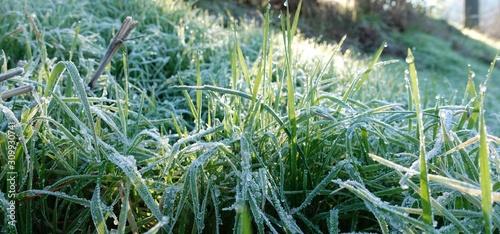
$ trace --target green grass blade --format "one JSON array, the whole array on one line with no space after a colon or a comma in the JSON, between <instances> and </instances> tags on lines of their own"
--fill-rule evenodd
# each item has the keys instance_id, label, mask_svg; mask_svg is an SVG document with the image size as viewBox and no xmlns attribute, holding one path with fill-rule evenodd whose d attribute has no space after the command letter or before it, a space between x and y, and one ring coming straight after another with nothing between
<instances>
[{"instance_id":1,"label":"green grass blade","mask_svg":"<svg viewBox=\"0 0 500 234\"><path fill-rule=\"evenodd\" d=\"M202 128L201 123L202 103L202 92L203 91L200 90L196 91L196 106L197 114L196 118L197 122L197 128L199 132ZM197 58L196 61L196 80L197 86L201 86L202 85L202 81L200 67L200 62L201 58Z\"/></svg>"},{"instance_id":2,"label":"green grass blade","mask_svg":"<svg viewBox=\"0 0 500 234\"><path fill-rule=\"evenodd\" d=\"M339 226L339 216L338 211L337 209L334 209L330 210L328 218L328 223L327 223L329 234L338 234L340 230L339 229L338 224Z\"/></svg>"},{"instance_id":3,"label":"green grass blade","mask_svg":"<svg viewBox=\"0 0 500 234\"><path fill-rule=\"evenodd\" d=\"M359 89L367 78L370 73L374 68L382 53L387 44L385 41L379 48L376 52L374 57L368 67L363 73L360 77L358 77L354 78L350 85L348 89L345 93L342 99L343 103L347 101L351 95L353 93ZM338 106L336 111L338 112L341 110L342 106Z\"/></svg>"},{"instance_id":4,"label":"green grass blade","mask_svg":"<svg viewBox=\"0 0 500 234\"><path fill-rule=\"evenodd\" d=\"M77 94L81 100L86 116L88 123L90 126L89 128L94 140L94 147L95 157L100 160L99 145L98 140L91 112L89 103L85 89L85 86L82 79L79 74L74 63L70 62L60 62L65 66L72 80L73 84L77 91Z\"/></svg>"},{"instance_id":5,"label":"green grass blade","mask_svg":"<svg viewBox=\"0 0 500 234\"><path fill-rule=\"evenodd\" d=\"M262 49L263 47L263 57L258 69L259 69L254 81L252 97L252 104L255 104L260 87L262 81L264 77L264 75L266 71L266 67L268 64L268 57L271 56L271 47L267 43L271 40L269 32L269 14L270 9L268 8L267 8L264 25L264 33L263 40L262 45L263 43ZM265 88L264 90L264 94L266 92Z\"/></svg>"},{"instance_id":6,"label":"green grass blade","mask_svg":"<svg viewBox=\"0 0 500 234\"><path fill-rule=\"evenodd\" d=\"M297 122L295 110L295 80L292 76L292 60L293 51L291 46L293 38L291 34L290 22L288 8L287 6L287 15L281 17L281 24L283 39L285 46L285 55L286 61L285 65L287 86L287 111L289 122L290 135L288 140L290 145L289 152L289 156L290 174L288 183L289 183L291 189L294 190L298 188L298 179L301 177L297 175L297 164L298 160L297 145Z\"/></svg>"},{"instance_id":7,"label":"green grass blade","mask_svg":"<svg viewBox=\"0 0 500 234\"><path fill-rule=\"evenodd\" d=\"M245 80L248 84L252 83L250 81L248 69L246 63L241 49L238 42L236 42L235 46L236 48L237 56L241 71L242 71Z\"/></svg>"},{"instance_id":8,"label":"green grass blade","mask_svg":"<svg viewBox=\"0 0 500 234\"><path fill-rule=\"evenodd\" d=\"M35 196L44 195L50 195L81 205L87 207L89 207L91 203L89 200L82 198L77 197L73 195L69 195L65 193L57 191L49 191L45 190L31 189L33 190L28 190L18 193L16 197L21 199L23 198L27 198Z\"/></svg>"},{"instance_id":9,"label":"green grass blade","mask_svg":"<svg viewBox=\"0 0 500 234\"><path fill-rule=\"evenodd\" d=\"M128 65L126 53L123 53L122 55L124 75L123 88L123 97L120 97L119 92L118 86L116 82L114 84L115 91L116 95L118 111L120 122L124 136L127 138L128 129L128 125L127 121L128 117L129 99Z\"/></svg>"},{"instance_id":10,"label":"green grass blade","mask_svg":"<svg viewBox=\"0 0 500 234\"><path fill-rule=\"evenodd\" d=\"M468 67L468 78L467 87L466 85L464 96L462 100L462 104L465 105L468 98L475 98L476 96L476 92L475 85L473 79L475 76L469 65Z\"/></svg>"},{"instance_id":11,"label":"green grass blade","mask_svg":"<svg viewBox=\"0 0 500 234\"><path fill-rule=\"evenodd\" d=\"M485 233L493 233L494 227L492 223L492 210L493 206L492 197L492 190L491 171L489 159L490 157L488 143L488 139L486 127L484 104L484 100L486 93L487 82L488 82L495 64L498 54L497 54L491 65L490 69L487 75L486 79L480 88L480 93L479 124L479 149L478 153L479 163L480 180L481 194L482 210L484 217L484 227Z\"/></svg>"},{"instance_id":12,"label":"green grass blade","mask_svg":"<svg viewBox=\"0 0 500 234\"><path fill-rule=\"evenodd\" d=\"M6 57L7 58L3 49L1 50L0 51L2 52L1 55L2 55L1 57L3 61L2 65L0 69L0 73L6 73L7 71L7 61Z\"/></svg>"},{"instance_id":13,"label":"green grass blade","mask_svg":"<svg viewBox=\"0 0 500 234\"><path fill-rule=\"evenodd\" d=\"M76 47L78 43L78 38L80 34L81 23L82 22L78 21L78 24L75 30L75 34L73 39L69 53L69 57L68 61L72 61L73 56L76 50ZM64 92L66 97L70 97L73 95L72 92L72 87L73 87L72 83L71 78L68 77L66 80L66 87Z\"/></svg>"},{"instance_id":14,"label":"green grass blade","mask_svg":"<svg viewBox=\"0 0 500 234\"><path fill-rule=\"evenodd\" d=\"M424 123L423 125L423 114L421 110L419 86L418 83L417 73L412 52L408 48L408 56L406 60L409 65L410 78L411 80L412 97L414 104L417 117L418 133L420 143L419 146L419 155L420 176L421 196L421 200L423 211L423 219L426 224L431 225L433 224L433 220L431 207L429 186L429 182L427 176L427 162L425 148Z\"/></svg>"},{"instance_id":15,"label":"green grass blade","mask_svg":"<svg viewBox=\"0 0 500 234\"><path fill-rule=\"evenodd\" d=\"M354 90L355 91L359 90L365 81L367 80L368 76L372 70L373 70L383 51L387 46L387 42L383 42L381 46L379 47L375 53L375 56L369 65L369 66L363 73L361 77L357 83Z\"/></svg>"},{"instance_id":16,"label":"green grass blade","mask_svg":"<svg viewBox=\"0 0 500 234\"><path fill-rule=\"evenodd\" d=\"M304 1L300 0L297 6L297 7L294 18L290 32L291 37L292 39L294 35L295 36L296 31L298 24L300 14L301 10L302 2Z\"/></svg>"},{"instance_id":17,"label":"green grass blade","mask_svg":"<svg viewBox=\"0 0 500 234\"><path fill-rule=\"evenodd\" d=\"M252 216L249 207L244 202L243 204L239 214L241 223L241 233L244 234L250 234L255 233L251 230L253 230L252 225Z\"/></svg>"},{"instance_id":18,"label":"green grass blade","mask_svg":"<svg viewBox=\"0 0 500 234\"><path fill-rule=\"evenodd\" d=\"M410 72L405 72L405 83L407 94L407 100L408 110L411 111L413 110L412 93L411 85L411 81L408 78L408 73ZM413 126L414 126L413 122L413 118L409 118L408 120L407 131L409 133L411 133L413 130Z\"/></svg>"},{"instance_id":19,"label":"green grass blade","mask_svg":"<svg viewBox=\"0 0 500 234\"><path fill-rule=\"evenodd\" d=\"M183 90L182 92L185 98L186 99L191 112L194 117L196 122L198 123L198 116L197 109L196 109L194 104L189 94L186 90ZM183 83L181 79L179 79L179 82L182 86L183 84Z\"/></svg>"},{"instance_id":20,"label":"green grass blade","mask_svg":"<svg viewBox=\"0 0 500 234\"><path fill-rule=\"evenodd\" d=\"M69 53L69 61L72 61L72 57L75 52L77 43L78 43L78 38L80 33L81 23L82 22L78 21L78 24L75 31L75 35L72 43L71 46Z\"/></svg>"},{"instance_id":21,"label":"green grass blade","mask_svg":"<svg viewBox=\"0 0 500 234\"><path fill-rule=\"evenodd\" d=\"M163 216L160 210L158 205L154 199L141 175L137 169L134 162L129 158L122 155L117 152L115 152L107 155L109 160L120 168L130 180L130 181L135 188L138 194L143 200L146 205L157 220L162 220Z\"/></svg>"},{"instance_id":22,"label":"green grass blade","mask_svg":"<svg viewBox=\"0 0 500 234\"><path fill-rule=\"evenodd\" d=\"M90 207L91 214L96 230L99 234L104 234L108 233L107 227L103 212L102 212L100 195L100 186L98 183L94 191L91 202Z\"/></svg>"},{"instance_id":23,"label":"green grass blade","mask_svg":"<svg viewBox=\"0 0 500 234\"><path fill-rule=\"evenodd\" d=\"M263 72L265 68L265 60L263 60L263 62L259 65L258 72L255 78L252 95L252 103L253 105L256 101L260 86L261 83L263 78Z\"/></svg>"},{"instance_id":24,"label":"green grass blade","mask_svg":"<svg viewBox=\"0 0 500 234\"><path fill-rule=\"evenodd\" d=\"M488 144L484 114L483 110L480 115L479 122L479 149L478 153L480 174L481 195L482 201L482 209L484 217L485 233L493 233L492 218L492 187L490 171L489 154Z\"/></svg>"},{"instance_id":25,"label":"green grass blade","mask_svg":"<svg viewBox=\"0 0 500 234\"><path fill-rule=\"evenodd\" d=\"M60 76L64 71L66 69L66 65L62 62L59 62L53 69L48 78L46 86L45 86L43 95L47 98L52 92Z\"/></svg>"}]
</instances>

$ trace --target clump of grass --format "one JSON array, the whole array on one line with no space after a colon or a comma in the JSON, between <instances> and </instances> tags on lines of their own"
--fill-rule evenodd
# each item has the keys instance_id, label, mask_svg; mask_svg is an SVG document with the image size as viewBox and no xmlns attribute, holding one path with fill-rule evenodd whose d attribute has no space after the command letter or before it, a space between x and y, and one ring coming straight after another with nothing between
<instances>
[{"instance_id":1,"label":"clump of grass","mask_svg":"<svg viewBox=\"0 0 500 234\"><path fill-rule=\"evenodd\" d=\"M339 46L318 45L310 50L327 51L323 59L300 52L298 45L309 43L294 36L299 14L293 20L287 11L280 15L281 33L269 26L273 15L267 11L263 29L234 21L226 28L221 20L181 2L154 5L155 1L127 2L96 9L93 16L82 17L80 24L55 21L66 17L46 13L55 10L40 2L38 10L46 16L33 21L40 31L51 31L53 26L72 28L71 39L51 51L46 34L31 38L34 28L22 32L33 55L14 58L27 60L23 81L32 83L36 87L32 98L21 96L0 103L2 122L14 122L19 143L15 148L16 171L19 175L14 199L1 192L2 231L37 232L116 232L120 233L251 232L293 233L350 232L494 232L500 224L497 208L499 162L496 149L500 140L486 132L484 108L485 88L476 89L471 76L463 98L463 106L441 99L426 104L419 98L415 63L409 63L410 80L400 78L401 63L380 60L383 44L371 59L351 61L348 53L340 54ZM91 92L85 88L101 52L84 54L85 48L98 47L104 51L106 39L127 14L138 20L137 33L147 36L126 42L121 58L111 62L111 69L103 74L108 78L99 82L100 89ZM16 227L5 225L8 221L8 203L16 201ZM6 129L11 125L2 124L2 165L7 165ZM56 61L52 56L66 53L62 48L72 48L69 54L73 61ZM5 189L7 173L2 169L0 183ZM89 30L94 27L103 31L89 35ZM23 40L11 40L19 46ZM117 18L103 18L104 14Z\"/></svg>"}]
</instances>

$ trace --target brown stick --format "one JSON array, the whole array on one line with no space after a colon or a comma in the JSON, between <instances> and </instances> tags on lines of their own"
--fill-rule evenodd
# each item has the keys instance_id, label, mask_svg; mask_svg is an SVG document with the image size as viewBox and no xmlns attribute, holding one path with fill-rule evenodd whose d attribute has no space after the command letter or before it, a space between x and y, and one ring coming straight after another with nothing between
<instances>
[{"instance_id":1,"label":"brown stick","mask_svg":"<svg viewBox=\"0 0 500 234\"><path fill-rule=\"evenodd\" d=\"M117 52L122 44L126 39L130 32L136 27L137 21L133 21L129 15L124 21L120 29L115 36L109 45L106 52L90 82L89 83L89 87L91 88L95 87L97 80L113 57Z\"/></svg>"},{"instance_id":2,"label":"brown stick","mask_svg":"<svg viewBox=\"0 0 500 234\"><path fill-rule=\"evenodd\" d=\"M32 85L27 85L19 87L11 90L8 90L0 94L0 98L4 100L9 98L15 96L22 94L31 92L34 88Z\"/></svg>"},{"instance_id":3,"label":"brown stick","mask_svg":"<svg viewBox=\"0 0 500 234\"><path fill-rule=\"evenodd\" d=\"M0 74L0 82L2 82L3 81L11 78L21 74L24 72L24 69L20 68L16 68L16 69L9 71L3 74Z\"/></svg>"}]
</instances>

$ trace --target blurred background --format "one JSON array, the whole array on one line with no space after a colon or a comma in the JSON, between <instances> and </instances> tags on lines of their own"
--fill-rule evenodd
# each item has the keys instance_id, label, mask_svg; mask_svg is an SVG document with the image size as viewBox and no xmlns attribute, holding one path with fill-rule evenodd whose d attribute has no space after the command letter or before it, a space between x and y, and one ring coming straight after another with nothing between
<instances>
[{"instance_id":1,"label":"blurred background","mask_svg":"<svg viewBox=\"0 0 500 234\"><path fill-rule=\"evenodd\" d=\"M440 3L435 5L439 10L441 12L440 16L462 26L466 25L465 24L465 8L466 2L474 5L478 4L478 11L476 17L479 22L478 29L486 34L486 35L497 38L500 38L500 0L476 0L472 1L460 0L443 0L436 3ZM474 14L473 16L470 18L474 18Z\"/></svg>"},{"instance_id":2,"label":"blurred background","mask_svg":"<svg viewBox=\"0 0 500 234\"><path fill-rule=\"evenodd\" d=\"M343 36L348 35L343 48L355 48L362 52L373 53L385 40L389 45L383 54L398 57L406 57L406 49L424 47L414 40L420 35L424 35L432 37L422 41L431 41L437 39L449 46L453 51L457 51L466 57L478 49L469 42L471 38L477 40L478 35L473 36L471 31L481 34L481 41L493 38L494 42L488 44L489 48L483 47L478 55L483 62L489 63L494 56L500 35L500 28L497 23L500 19L500 0L495 0L303 0L299 29L303 35L323 42L332 43L340 41ZM296 9L300 0L208 0L197 3L202 7L220 13L222 9L228 9L235 18L262 21L264 12L269 2L273 11L286 10L285 4L289 6L292 14ZM279 22L275 18L275 24L279 26Z\"/></svg>"}]
</instances>

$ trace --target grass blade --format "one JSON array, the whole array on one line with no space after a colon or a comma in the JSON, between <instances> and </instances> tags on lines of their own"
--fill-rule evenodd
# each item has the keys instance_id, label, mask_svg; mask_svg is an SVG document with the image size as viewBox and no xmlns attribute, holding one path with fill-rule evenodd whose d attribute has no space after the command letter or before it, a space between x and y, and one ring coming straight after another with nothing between
<instances>
[{"instance_id":1,"label":"grass blade","mask_svg":"<svg viewBox=\"0 0 500 234\"><path fill-rule=\"evenodd\" d=\"M92 218L97 231L100 234L104 234L108 233L106 224L103 212L102 213L100 194L100 186L98 183L94 191L91 202L90 209Z\"/></svg>"},{"instance_id":2,"label":"grass blade","mask_svg":"<svg viewBox=\"0 0 500 234\"><path fill-rule=\"evenodd\" d=\"M244 78L248 85L249 84L250 84L250 79L248 70L243 54L238 42L236 42L235 47L235 49L237 53L237 59L239 63L241 71L242 71ZM248 87L252 88L250 86Z\"/></svg>"},{"instance_id":3,"label":"grass blade","mask_svg":"<svg viewBox=\"0 0 500 234\"><path fill-rule=\"evenodd\" d=\"M75 31L75 35L72 43L71 46L69 53L69 59L67 60L71 61L72 59L72 57L75 52L77 43L78 43L78 38L80 34L81 23L79 20Z\"/></svg>"},{"instance_id":4,"label":"grass blade","mask_svg":"<svg viewBox=\"0 0 500 234\"><path fill-rule=\"evenodd\" d=\"M85 89L83 83L83 81L78 72L74 63L65 61L58 63L56 67L60 64L63 64L66 68L72 80L73 84L77 91L77 94L81 100L86 116L88 123L90 126L89 128L94 140L94 147L95 145L94 152L96 153L95 157L100 160L99 145L98 140L91 112L89 103Z\"/></svg>"},{"instance_id":5,"label":"grass blade","mask_svg":"<svg viewBox=\"0 0 500 234\"><path fill-rule=\"evenodd\" d=\"M57 191L51 191L43 190L31 189L33 190L28 190L18 193L17 198L28 198L41 195L41 194L48 195L52 195L56 197L64 199L69 201L83 206L88 207L92 204L91 203L90 201L85 199L76 197L73 195L71 196L65 193Z\"/></svg>"},{"instance_id":6,"label":"grass blade","mask_svg":"<svg viewBox=\"0 0 500 234\"><path fill-rule=\"evenodd\" d=\"M197 91L196 92L196 100L197 114L198 116L196 118L197 122L197 128L199 132L202 128L201 123L202 103L202 92L203 91L199 90ZM196 80L197 86L201 86L202 84L201 74L200 67L200 62L201 58L197 58L196 61Z\"/></svg>"},{"instance_id":7,"label":"grass blade","mask_svg":"<svg viewBox=\"0 0 500 234\"><path fill-rule=\"evenodd\" d=\"M271 53L271 48L272 47L268 46L268 43L271 39L269 35L269 14L270 9L268 8L266 12L264 26L263 46L262 45L263 51L263 56L262 61L259 66L258 69L259 69L254 82L252 96L252 105L254 105L256 101L260 86L261 83L264 77L265 77L266 65L268 65L268 57L273 56L269 53ZM264 94L266 90L264 88Z\"/></svg>"},{"instance_id":8,"label":"grass blade","mask_svg":"<svg viewBox=\"0 0 500 234\"><path fill-rule=\"evenodd\" d=\"M486 92L487 83L490 77L491 77L491 73L495 65L496 59L498 57L498 53L495 58L491 64L491 66L484 84L482 84L480 88L479 107L479 149L478 153L479 163L480 178L481 196L482 208L484 219L484 229L485 233L493 233L494 228L492 222L492 210L493 206L492 199L492 190L491 171L489 159L490 158L489 151L486 127L484 104L484 100Z\"/></svg>"},{"instance_id":9,"label":"grass blade","mask_svg":"<svg viewBox=\"0 0 500 234\"><path fill-rule=\"evenodd\" d=\"M194 104L189 94L186 90L182 90L182 92L185 98L186 99L191 112L195 119L196 123L198 123L198 116L197 109L196 109ZM183 83L181 79L179 79L179 82L182 86L183 84Z\"/></svg>"},{"instance_id":10,"label":"grass blade","mask_svg":"<svg viewBox=\"0 0 500 234\"><path fill-rule=\"evenodd\" d=\"M342 187L347 189L354 194L363 200L367 206L374 214L378 219L386 219L389 221L391 221L393 226L400 226L402 229L405 224L411 224L418 228L426 231L432 233L438 233L435 231L433 231L432 225L420 221L406 215L394 207L383 202L377 197L372 193L366 189L364 185L352 180L348 181L334 180L333 182L338 184Z\"/></svg>"},{"instance_id":11,"label":"grass blade","mask_svg":"<svg viewBox=\"0 0 500 234\"><path fill-rule=\"evenodd\" d=\"M423 118L423 114L421 110L420 95L417 74L413 55L410 49L408 49L408 56L406 61L409 65L409 69L411 81L412 98L413 100L417 117L418 133L420 143L419 146L419 150L420 158L419 156L420 174L421 200L423 211L423 219L426 224L432 225L433 221L430 199L429 182L427 176L427 162L425 150L425 142Z\"/></svg>"},{"instance_id":12,"label":"grass blade","mask_svg":"<svg viewBox=\"0 0 500 234\"><path fill-rule=\"evenodd\" d=\"M285 65L287 86L287 110L289 121L289 127L290 131L289 142L290 146L289 151L289 156L290 174L289 181L290 189L294 190L298 188L298 179L301 177L297 175L297 163L298 159L297 148L297 122L295 110L295 80L292 76L292 58L293 52L291 47L293 38L291 29L288 8L287 6L287 15L281 17L281 23L283 39L285 46L285 55L286 61Z\"/></svg>"},{"instance_id":13,"label":"grass blade","mask_svg":"<svg viewBox=\"0 0 500 234\"><path fill-rule=\"evenodd\" d=\"M369 66L363 73L361 77L357 83L356 84L354 91L355 91L359 90L368 77L369 73L373 70L383 51L387 46L387 44L385 41L378 49L375 54L375 56L371 62Z\"/></svg>"},{"instance_id":14,"label":"grass blade","mask_svg":"<svg viewBox=\"0 0 500 234\"><path fill-rule=\"evenodd\" d=\"M327 227L328 225L328 230L330 234L337 234L339 233L339 229L338 224L339 226L339 222L338 218L339 218L337 209L331 209L329 213Z\"/></svg>"},{"instance_id":15,"label":"grass blade","mask_svg":"<svg viewBox=\"0 0 500 234\"><path fill-rule=\"evenodd\" d=\"M342 99L343 102L346 102L349 98L351 94L359 89L367 78L369 74L373 69L381 55L384 49L384 48L388 45L384 42L379 48L376 52L374 57L368 67L363 73L360 77L358 77L354 78L350 85L348 89L345 93ZM342 106L340 104L335 111L339 112L341 110Z\"/></svg>"},{"instance_id":16,"label":"grass blade","mask_svg":"<svg viewBox=\"0 0 500 234\"><path fill-rule=\"evenodd\" d=\"M480 174L481 197L482 199L482 209L484 217L485 233L493 233L492 218L492 187L490 171L489 153L484 113L481 107L481 112L479 121L479 149L478 153Z\"/></svg>"},{"instance_id":17,"label":"grass blade","mask_svg":"<svg viewBox=\"0 0 500 234\"><path fill-rule=\"evenodd\" d=\"M293 38L293 36L295 36L296 31L298 24L298 22L301 10L302 2L302 0L300 0L297 6L297 7L294 18L290 32L291 37L289 38Z\"/></svg>"},{"instance_id":18,"label":"grass blade","mask_svg":"<svg viewBox=\"0 0 500 234\"><path fill-rule=\"evenodd\" d=\"M149 191L149 189L143 179L141 175L137 169L134 162L129 158L122 155L117 152L108 154L108 159L117 166L122 169L122 170L129 179L132 184L136 189L137 192L156 219L160 221L163 217L158 205L154 199Z\"/></svg>"},{"instance_id":19,"label":"grass blade","mask_svg":"<svg viewBox=\"0 0 500 234\"><path fill-rule=\"evenodd\" d=\"M59 62L53 69L48 78L46 86L44 89L44 91L43 95L47 98L52 92L57 82L59 77L66 68L66 66L63 62Z\"/></svg>"}]
</instances>

